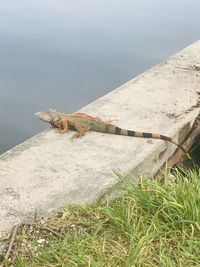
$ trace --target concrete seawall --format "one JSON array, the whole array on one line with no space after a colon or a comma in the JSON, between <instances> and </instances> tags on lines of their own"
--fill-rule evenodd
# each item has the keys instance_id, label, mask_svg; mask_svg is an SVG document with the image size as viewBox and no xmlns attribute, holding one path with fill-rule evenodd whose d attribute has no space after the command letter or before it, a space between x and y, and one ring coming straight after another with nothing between
<instances>
[{"instance_id":1,"label":"concrete seawall","mask_svg":"<svg viewBox=\"0 0 200 267\"><path fill-rule=\"evenodd\" d=\"M146 174L152 176L175 151L176 146L161 140L154 140L119 136L90 132L80 139L71 140L72 132L61 135L56 133L54 129L48 129L8 151L0 156L0 232L8 230L15 224L34 217L35 212L42 214L49 212L69 203L87 203L92 202L120 182L114 171L122 175L132 174ZM165 61L155 66L106 95L85 107L81 111L93 115L98 116L105 120L114 119L117 125L124 128L140 131L160 133L172 137L176 137L180 142L186 136L199 112L199 107L196 106L199 101L200 83L200 71L190 68L194 65L200 63L200 40Z\"/></svg>"}]
</instances>

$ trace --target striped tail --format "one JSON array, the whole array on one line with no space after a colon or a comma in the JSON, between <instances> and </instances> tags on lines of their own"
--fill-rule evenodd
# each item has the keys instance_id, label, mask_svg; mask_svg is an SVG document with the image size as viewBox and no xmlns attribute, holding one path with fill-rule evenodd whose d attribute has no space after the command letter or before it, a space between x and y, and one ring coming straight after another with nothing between
<instances>
[{"instance_id":1,"label":"striped tail","mask_svg":"<svg viewBox=\"0 0 200 267\"><path fill-rule=\"evenodd\" d=\"M152 133L140 132L129 130L123 129L116 126L111 129L111 128L107 130L111 130L108 132L109 131L105 131L108 133L112 133L117 135L121 135L134 137L145 138L157 139L164 140L170 142L174 144L180 149L184 152L184 153L190 160L192 159L188 152L179 144L178 143L177 141L172 138L168 137L164 135ZM115 131L112 131L113 130Z\"/></svg>"}]
</instances>

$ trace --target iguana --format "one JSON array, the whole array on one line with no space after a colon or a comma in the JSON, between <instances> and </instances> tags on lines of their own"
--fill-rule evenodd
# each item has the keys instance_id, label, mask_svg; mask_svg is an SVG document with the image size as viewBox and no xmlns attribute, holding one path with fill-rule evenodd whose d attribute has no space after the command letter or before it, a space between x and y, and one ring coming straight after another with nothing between
<instances>
[{"instance_id":1,"label":"iguana","mask_svg":"<svg viewBox=\"0 0 200 267\"><path fill-rule=\"evenodd\" d=\"M34 114L40 119L51 124L52 127L57 128L60 133L64 133L68 131L68 129L72 129L78 131L71 138L79 137L83 136L87 131L91 130L97 132L112 134L119 135L144 138L159 139L163 140L168 141L174 144L185 153L187 157L191 159L190 155L188 153L177 141L172 138L159 134L143 132L134 131L126 129L123 129L113 124L112 125L112 121L104 121L98 117L94 117L84 113L80 113L66 114L58 111L54 109L50 109L46 111L41 111Z\"/></svg>"}]
</instances>

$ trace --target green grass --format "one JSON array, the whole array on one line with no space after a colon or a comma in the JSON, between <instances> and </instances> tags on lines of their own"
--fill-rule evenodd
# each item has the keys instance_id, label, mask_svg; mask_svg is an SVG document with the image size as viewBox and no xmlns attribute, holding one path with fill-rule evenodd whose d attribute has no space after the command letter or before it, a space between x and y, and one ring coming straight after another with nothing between
<instances>
[{"instance_id":1,"label":"green grass","mask_svg":"<svg viewBox=\"0 0 200 267\"><path fill-rule=\"evenodd\" d=\"M72 206L50 218L46 218L35 224L29 227L24 227L18 236L8 265L12 262L16 267L29 266L67 266L71 267L78 266L106 267L113 266L133 267L138 266L144 267L149 266L178 267L185 266L200 266L200 174L193 171L189 171L186 173L175 172L176 181L173 179L171 174L167 174L162 183L156 180L141 179L140 183L123 186L120 197L114 200L106 200L101 203L96 203L92 205L76 206ZM61 234L60 238L56 237L51 233L43 228L47 226Z\"/></svg>"}]
</instances>

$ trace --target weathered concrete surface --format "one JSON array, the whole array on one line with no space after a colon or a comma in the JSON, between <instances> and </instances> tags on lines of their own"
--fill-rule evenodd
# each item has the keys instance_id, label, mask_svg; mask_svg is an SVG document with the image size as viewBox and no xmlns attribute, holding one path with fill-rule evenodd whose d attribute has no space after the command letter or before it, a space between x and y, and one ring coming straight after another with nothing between
<instances>
[{"instance_id":1,"label":"weathered concrete surface","mask_svg":"<svg viewBox=\"0 0 200 267\"><path fill-rule=\"evenodd\" d=\"M109 189L119 182L113 170L125 175L131 172L138 174L145 173L152 176L174 151L176 146L160 140L151 140L111 135L91 132L81 139L71 141L71 133L60 135L52 129L48 129L7 152L0 157L0 231L8 230L14 224L33 217L36 210L38 214L49 212L68 203L74 202L79 203L92 202ZM200 42L196 42L174 56L142 74L82 109L82 111L98 116L104 119L112 119L117 120L117 124L122 127L140 131L155 132L182 139L189 130L195 118L199 112L199 107L195 107L199 99L198 91L200 90L200 72L193 70L182 69L177 67L187 68L200 62ZM162 151L167 148L166 152L162 155Z\"/></svg>"}]
</instances>

